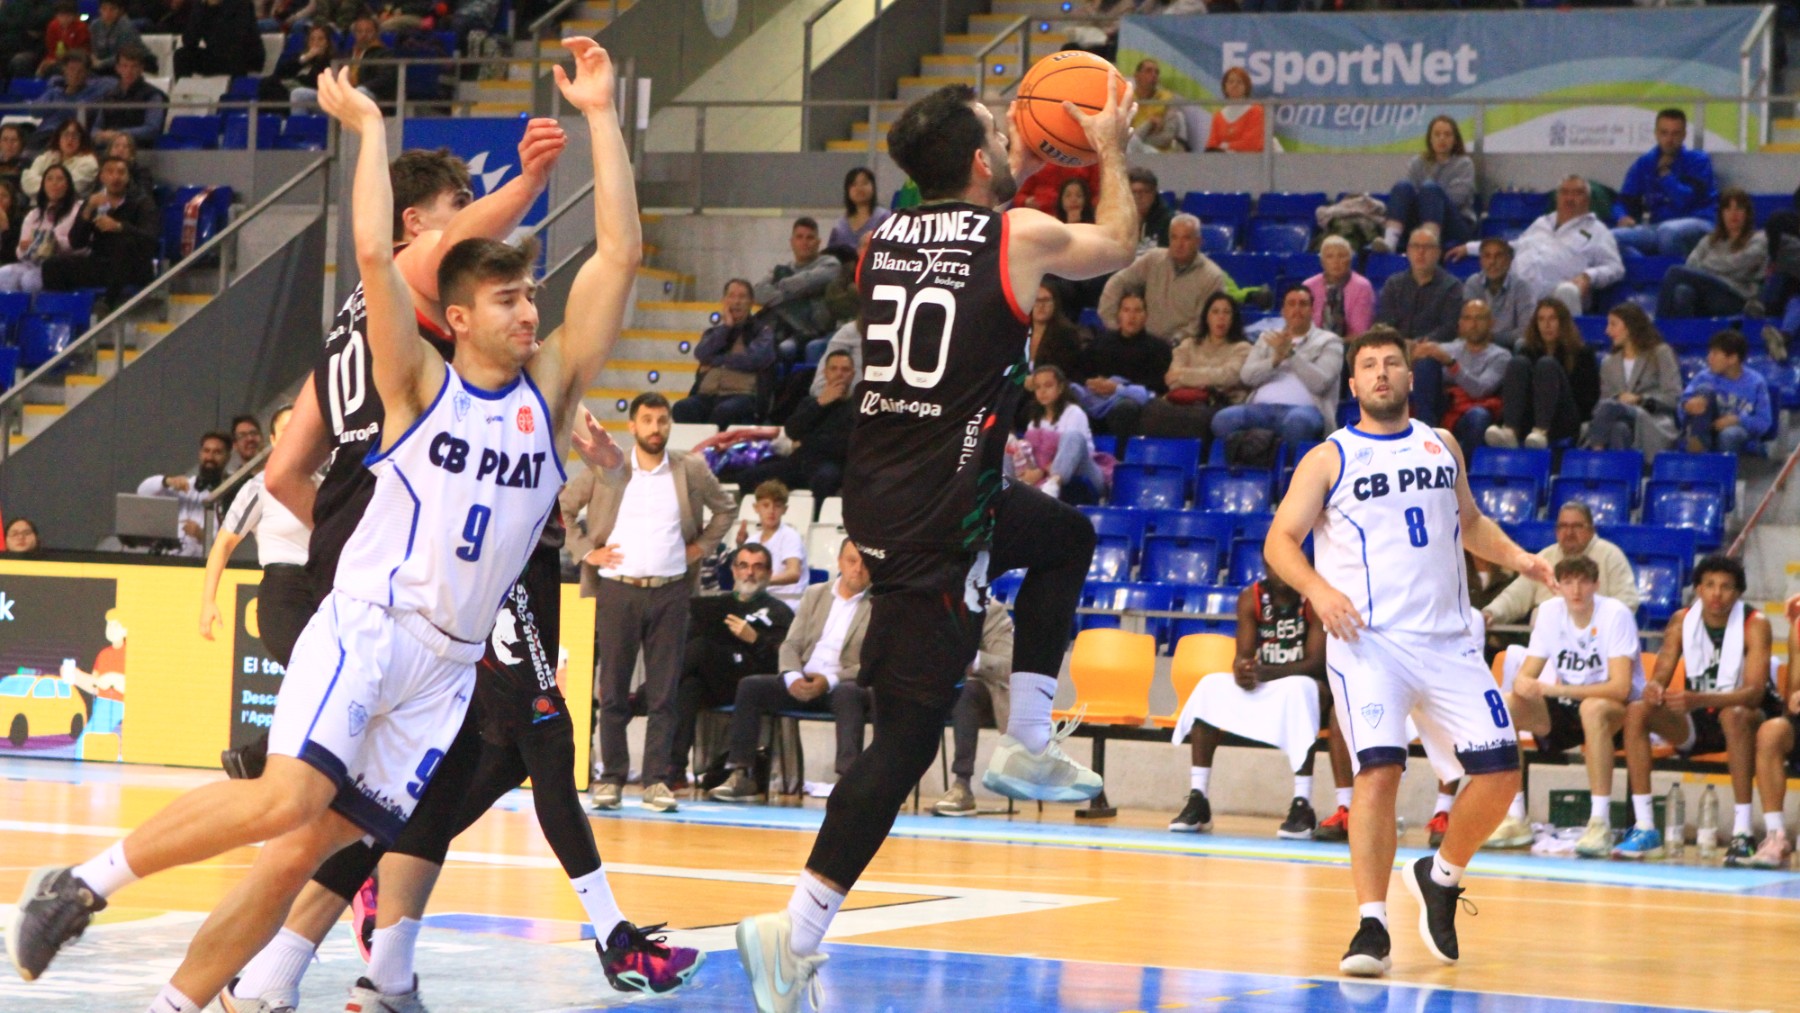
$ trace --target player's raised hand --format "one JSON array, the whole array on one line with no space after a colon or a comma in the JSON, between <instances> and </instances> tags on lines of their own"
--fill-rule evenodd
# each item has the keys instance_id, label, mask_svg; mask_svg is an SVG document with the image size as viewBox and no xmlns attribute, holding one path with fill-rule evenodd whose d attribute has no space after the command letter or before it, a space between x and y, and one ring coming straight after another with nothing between
<instances>
[{"instance_id":1,"label":"player's raised hand","mask_svg":"<svg viewBox=\"0 0 1800 1013\"><path fill-rule=\"evenodd\" d=\"M1132 122L1138 107L1136 99L1124 100L1130 93L1131 83L1122 78L1117 78L1117 92L1109 89L1105 106L1098 113L1088 113L1071 102L1063 102L1064 110L1081 126L1095 151L1104 154L1109 152L1122 154L1132 131Z\"/></svg>"},{"instance_id":2,"label":"player's raised hand","mask_svg":"<svg viewBox=\"0 0 1800 1013\"><path fill-rule=\"evenodd\" d=\"M1020 100L1014 100L1008 107L1009 141L1008 156L1009 168L1016 184L1021 184L1046 164L1024 140L1020 125L1021 105Z\"/></svg>"},{"instance_id":3,"label":"player's raised hand","mask_svg":"<svg viewBox=\"0 0 1800 1013\"><path fill-rule=\"evenodd\" d=\"M351 68L346 66L321 72L317 80L318 101L321 107L347 129L359 135L368 130L384 128L383 115L374 100L351 84L349 79Z\"/></svg>"},{"instance_id":4,"label":"player's raised hand","mask_svg":"<svg viewBox=\"0 0 1800 1013\"><path fill-rule=\"evenodd\" d=\"M521 164L521 174L539 184L547 184L550 173L557 159L567 145L567 134L554 118L540 117L529 120L518 148Z\"/></svg>"},{"instance_id":5,"label":"player's raised hand","mask_svg":"<svg viewBox=\"0 0 1800 1013\"><path fill-rule=\"evenodd\" d=\"M583 36L563 39L562 44L574 57L576 64L576 76L572 82L559 64L553 70L557 85L566 99L584 114L590 114L614 108L615 74L611 60L605 49L592 39Z\"/></svg>"},{"instance_id":6,"label":"player's raised hand","mask_svg":"<svg viewBox=\"0 0 1800 1013\"><path fill-rule=\"evenodd\" d=\"M582 460L591 467L603 470L611 470L620 466L624 459L623 452L597 419L583 406L580 410L572 435L572 444Z\"/></svg>"},{"instance_id":7,"label":"player's raised hand","mask_svg":"<svg viewBox=\"0 0 1800 1013\"><path fill-rule=\"evenodd\" d=\"M1334 588L1327 587L1308 598L1328 634L1347 642L1355 642L1358 638L1358 631L1367 624L1346 595Z\"/></svg>"}]
</instances>

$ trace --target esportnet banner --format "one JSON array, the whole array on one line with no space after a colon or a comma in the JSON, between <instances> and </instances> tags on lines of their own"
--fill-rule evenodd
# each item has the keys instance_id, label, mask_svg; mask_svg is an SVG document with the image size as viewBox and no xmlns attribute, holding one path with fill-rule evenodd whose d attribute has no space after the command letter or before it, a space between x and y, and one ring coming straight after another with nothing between
<instances>
[{"instance_id":1,"label":"esportnet banner","mask_svg":"<svg viewBox=\"0 0 1800 1013\"><path fill-rule=\"evenodd\" d=\"M1285 151L1418 151L1428 122L1441 113L1457 118L1466 139L1473 135L1475 108L1456 99L1568 98L1570 105L1499 104L1488 108L1485 122L1487 151L1642 151L1652 147L1655 108L1685 104L1692 123L1699 109L1683 99L1740 94L1739 50L1762 9L1731 5L1705 8L1392 14L1289 14L1128 18L1119 32L1118 65L1128 76L1143 57L1158 60L1164 85L1183 97L1218 101L1222 74L1231 67L1245 67L1254 83L1253 97L1303 100L1273 110L1274 131ZM1706 107L1706 148L1729 151L1738 147L1740 105L1719 103ZM1762 110L1751 104L1748 136L1754 141ZM1371 99L1400 100L1398 105L1369 105Z\"/></svg>"}]
</instances>

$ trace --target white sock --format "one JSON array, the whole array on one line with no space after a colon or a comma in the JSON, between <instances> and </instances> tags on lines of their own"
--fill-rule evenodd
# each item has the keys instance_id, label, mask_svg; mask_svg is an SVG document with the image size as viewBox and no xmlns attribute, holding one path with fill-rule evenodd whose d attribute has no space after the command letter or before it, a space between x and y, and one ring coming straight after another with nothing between
<instances>
[{"instance_id":1,"label":"white sock","mask_svg":"<svg viewBox=\"0 0 1800 1013\"><path fill-rule=\"evenodd\" d=\"M1654 830L1653 802L1654 796L1650 794L1635 794L1631 795L1635 823L1635 828L1641 830Z\"/></svg>"},{"instance_id":2,"label":"white sock","mask_svg":"<svg viewBox=\"0 0 1800 1013\"><path fill-rule=\"evenodd\" d=\"M1611 799L1609 795L1592 795L1591 800L1590 821L1598 820L1610 825Z\"/></svg>"},{"instance_id":3,"label":"white sock","mask_svg":"<svg viewBox=\"0 0 1800 1013\"><path fill-rule=\"evenodd\" d=\"M789 947L797 955L806 956L817 952L830 923L846 897L831 889L810 873L803 871L798 878L795 890L789 902L788 909L792 926Z\"/></svg>"},{"instance_id":4,"label":"white sock","mask_svg":"<svg viewBox=\"0 0 1800 1013\"><path fill-rule=\"evenodd\" d=\"M1190 766L1190 789L1201 792L1204 796L1209 790L1211 767Z\"/></svg>"},{"instance_id":5,"label":"white sock","mask_svg":"<svg viewBox=\"0 0 1800 1013\"><path fill-rule=\"evenodd\" d=\"M614 928L625 919L617 904L603 866L586 875L570 881L603 947Z\"/></svg>"},{"instance_id":6,"label":"white sock","mask_svg":"<svg viewBox=\"0 0 1800 1013\"><path fill-rule=\"evenodd\" d=\"M391 927L375 929L367 978L384 995L402 995L414 991L414 953L421 924L417 919L403 918Z\"/></svg>"},{"instance_id":7,"label":"white sock","mask_svg":"<svg viewBox=\"0 0 1800 1013\"><path fill-rule=\"evenodd\" d=\"M1309 775L1296 775L1294 779L1294 797L1311 801L1313 787L1313 777Z\"/></svg>"},{"instance_id":8,"label":"white sock","mask_svg":"<svg viewBox=\"0 0 1800 1013\"><path fill-rule=\"evenodd\" d=\"M1765 831L1770 834L1786 832L1782 811L1764 812Z\"/></svg>"},{"instance_id":9,"label":"white sock","mask_svg":"<svg viewBox=\"0 0 1800 1013\"><path fill-rule=\"evenodd\" d=\"M316 949L312 942L299 934L284 928L245 967L232 991L234 996L252 1000L275 995L280 1000L271 1004L297 1006L299 985Z\"/></svg>"},{"instance_id":10,"label":"white sock","mask_svg":"<svg viewBox=\"0 0 1800 1013\"><path fill-rule=\"evenodd\" d=\"M1439 792L1436 797L1436 801L1434 811L1434 815L1441 813L1448 813L1451 809L1454 803L1455 795Z\"/></svg>"},{"instance_id":11,"label":"white sock","mask_svg":"<svg viewBox=\"0 0 1800 1013\"><path fill-rule=\"evenodd\" d=\"M1451 864L1444 859L1440 853L1434 854L1430 872L1431 879L1440 886L1451 887L1458 885L1466 867Z\"/></svg>"},{"instance_id":12,"label":"white sock","mask_svg":"<svg viewBox=\"0 0 1800 1013\"><path fill-rule=\"evenodd\" d=\"M1522 820L1526 818L1527 806L1525 793L1521 791L1516 794L1509 807L1508 812L1509 817Z\"/></svg>"},{"instance_id":13,"label":"white sock","mask_svg":"<svg viewBox=\"0 0 1800 1013\"><path fill-rule=\"evenodd\" d=\"M1336 788L1335 791L1336 802L1338 806L1343 807L1347 809L1351 804L1353 797L1354 788Z\"/></svg>"},{"instance_id":14,"label":"white sock","mask_svg":"<svg viewBox=\"0 0 1800 1013\"><path fill-rule=\"evenodd\" d=\"M1734 804L1733 836L1751 834L1753 822L1753 807L1751 803Z\"/></svg>"},{"instance_id":15,"label":"white sock","mask_svg":"<svg viewBox=\"0 0 1800 1013\"><path fill-rule=\"evenodd\" d=\"M200 1013L200 1007L171 985L164 985L149 1008L148 1013Z\"/></svg>"},{"instance_id":16,"label":"white sock","mask_svg":"<svg viewBox=\"0 0 1800 1013\"><path fill-rule=\"evenodd\" d=\"M75 867L73 871L74 876L84 882L101 898L106 898L139 878L132 870L126 860L122 841L116 842L96 857Z\"/></svg>"},{"instance_id":17,"label":"white sock","mask_svg":"<svg viewBox=\"0 0 1800 1013\"><path fill-rule=\"evenodd\" d=\"M1385 229L1383 238L1391 251L1400 252L1400 245L1401 227L1395 226L1390 226Z\"/></svg>"},{"instance_id":18,"label":"white sock","mask_svg":"<svg viewBox=\"0 0 1800 1013\"><path fill-rule=\"evenodd\" d=\"M1386 902L1373 902L1359 905L1359 918L1373 918L1379 921L1384 928L1388 926L1387 907Z\"/></svg>"},{"instance_id":19,"label":"white sock","mask_svg":"<svg viewBox=\"0 0 1800 1013\"><path fill-rule=\"evenodd\" d=\"M1049 744L1052 732L1052 708L1058 682L1054 677L1024 672L1013 672L1009 678L1009 689L1011 705L1007 733L1022 743L1027 750L1033 753L1041 753Z\"/></svg>"}]
</instances>

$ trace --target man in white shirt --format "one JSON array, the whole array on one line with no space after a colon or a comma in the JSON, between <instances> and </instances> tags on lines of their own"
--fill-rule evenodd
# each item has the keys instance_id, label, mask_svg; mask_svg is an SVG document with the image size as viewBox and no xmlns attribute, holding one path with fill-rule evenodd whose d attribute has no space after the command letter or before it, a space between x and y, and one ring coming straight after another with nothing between
<instances>
[{"instance_id":1,"label":"man in white shirt","mask_svg":"<svg viewBox=\"0 0 1800 1013\"><path fill-rule=\"evenodd\" d=\"M1607 858L1612 849L1611 806L1614 737L1623 727L1627 703L1641 697L1645 678L1638 631L1632 611L1617 600L1598 594L1599 566L1589 556L1569 556L1556 563L1557 594L1538 609L1525 659L1505 703L1518 730L1533 734L1538 752L1552 755L1587 743L1585 756L1592 803L1591 817L1575 851L1583 858ZM1492 848L1523 847L1533 842L1522 789L1502 822L1484 846ZM1521 749L1522 768L1527 760Z\"/></svg>"},{"instance_id":2,"label":"man in white shirt","mask_svg":"<svg viewBox=\"0 0 1800 1013\"><path fill-rule=\"evenodd\" d=\"M1591 213L1589 185L1580 175L1570 175L1557 187L1555 212L1539 218L1512 242L1515 254L1512 272L1528 286L1534 300L1552 296L1567 305L1572 315L1580 315L1592 302L1593 293L1623 279L1625 271L1617 244L1611 230ZM1465 248L1465 255L1478 255L1480 242L1470 242Z\"/></svg>"},{"instance_id":3,"label":"man in white shirt","mask_svg":"<svg viewBox=\"0 0 1800 1013\"><path fill-rule=\"evenodd\" d=\"M1256 342L1242 368L1242 381L1253 389L1249 402L1220 410L1212 421L1214 440L1223 440L1240 428L1272 429L1289 445L1317 440L1334 426L1344 356L1343 341L1338 335L1313 325L1313 295L1303 285L1296 285L1284 295L1282 303L1283 328L1265 332Z\"/></svg>"},{"instance_id":4,"label":"man in white shirt","mask_svg":"<svg viewBox=\"0 0 1800 1013\"><path fill-rule=\"evenodd\" d=\"M798 710L834 714L837 728L836 772L842 775L862 751L868 694L856 681L869 610L866 594L871 579L857 546L845 539L838 557L839 577L834 583L814 585L805 593L778 657L783 674L751 676L739 681L731 723L727 781L709 793L711 800L748 803L759 794L752 770L763 718L783 711Z\"/></svg>"},{"instance_id":5,"label":"man in white shirt","mask_svg":"<svg viewBox=\"0 0 1800 1013\"><path fill-rule=\"evenodd\" d=\"M205 556L206 547L203 541L205 513L210 492L223 481L232 440L223 433L210 432L202 436L197 470L190 475L165 474L152 475L141 482L136 491L139 496L175 497L180 501L178 529L174 534L179 540L178 556L198 558Z\"/></svg>"}]
</instances>

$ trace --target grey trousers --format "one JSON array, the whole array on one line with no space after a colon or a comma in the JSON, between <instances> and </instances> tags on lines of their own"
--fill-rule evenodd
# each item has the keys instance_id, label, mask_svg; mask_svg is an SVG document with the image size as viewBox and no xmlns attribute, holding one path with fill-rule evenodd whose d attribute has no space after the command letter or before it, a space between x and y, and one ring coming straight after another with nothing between
<instances>
[{"instance_id":1,"label":"grey trousers","mask_svg":"<svg viewBox=\"0 0 1800 1013\"><path fill-rule=\"evenodd\" d=\"M630 687L640 648L645 660L645 680L641 694L648 714L642 773L643 784L666 783L671 776L670 759L676 724L676 687L680 676L688 628L691 587L685 579L653 589L634 587L615 580L601 579L596 596L596 657L598 661L595 690L602 765L600 779L620 784L627 781L630 763L626 732L631 718Z\"/></svg>"},{"instance_id":2,"label":"grey trousers","mask_svg":"<svg viewBox=\"0 0 1800 1013\"><path fill-rule=\"evenodd\" d=\"M837 732L835 770L841 776L863 751L865 722L869 703L869 692L852 681L842 681L830 692L811 701L801 701L791 696L781 675L748 676L738 683L734 711L732 715L728 764L735 768L749 769L753 764L763 718L785 711L805 711L834 714Z\"/></svg>"}]
</instances>

